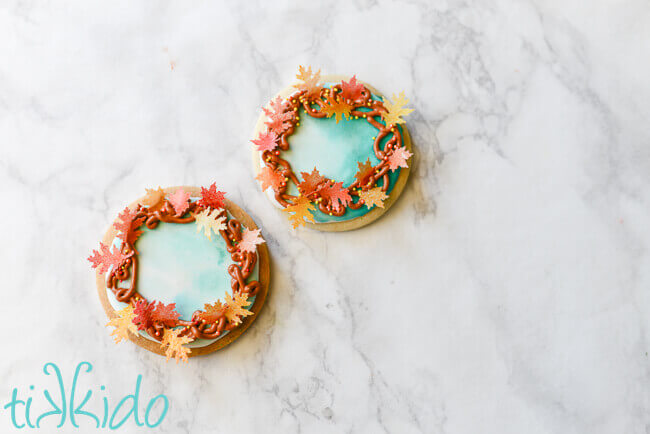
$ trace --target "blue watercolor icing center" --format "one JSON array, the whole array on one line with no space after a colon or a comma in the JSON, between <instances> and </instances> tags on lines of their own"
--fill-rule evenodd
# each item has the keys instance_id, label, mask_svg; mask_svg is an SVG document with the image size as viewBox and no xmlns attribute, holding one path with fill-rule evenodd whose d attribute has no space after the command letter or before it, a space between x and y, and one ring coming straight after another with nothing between
<instances>
[{"instance_id":1,"label":"blue watercolor icing center","mask_svg":"<svg viewBox=\"0 0 650 434\"><path fill-rule=\"evenodd\" d=\"M358 163L365 163L369 158L373 167L381 162L375 155L373 148L374 139L379 131L365 119L344 118L337 123L334 116L329 118L316 118L309 115L302 107L299 111L300 124L294 133L287 138L291 148L281 154L282 158L289 162L298 179L302 180L301 172L310 172L316 167L322 175L338 182L343 181L343 185L347 187L355 181L355 175L358 170ZM342 216L338 217L326 214L317 209L313 212L315 221L321 223L349 220L364 215L370 211L365 205L356 210L348 208ZM389 186L387 191L389 194L399 176L399 169L389 173ZM288 194L298 195L298 191L294 183L289 183ZM381 147L393 136L389 134L381 142ZM376 95L372 95L373 100L381 100ZM377 185L382 186L383 181L379 180ZM368 111L367 107L362 109L364 111ZM355 203L358 198L354 197Z\"/></svg>"},{"instance_id":2,"label":"blue watercolor icing center","mask_svg":"<svg viewBox=\"0 0 650 434\"><path fill-rule=\"evenodd\" d=\"M154 299L164 303L176 303L176 307L182 318L189 319L196 310L201 308L207 303L213 303L218 299L224 300L226 294L230 292L230 277L226 270L232 262L225 248L225 243L220 235L213 235L211 241L202 233L197 232L195 224L184 224L162 223L155 229L145 231L136 244L138 252L138 292L144 297L150 300Z\"/></svg>"}]
</instances>

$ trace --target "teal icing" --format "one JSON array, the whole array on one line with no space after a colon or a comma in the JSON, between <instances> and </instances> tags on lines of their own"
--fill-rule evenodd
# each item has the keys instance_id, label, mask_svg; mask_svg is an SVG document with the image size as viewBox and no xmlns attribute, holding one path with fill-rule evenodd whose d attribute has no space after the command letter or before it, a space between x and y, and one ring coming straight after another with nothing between
<instances>
[{"instance_id":1,"label":"teal icing","mask_svg":"<svg viewBox=\"0 0 650 434\"><path fill-rule=\"evenodd\" d=\"M213 235L211 241L201 232L197 232L197 227L195 223L181 224L160 222L153 231L143 227L144 232L135 244L138 254L138 268L137 277L138 292L146 299L159 301L166 304L176 303L176 308L183 320L189 320L195 310L203 309L204 304L224 300L226 295L231 293L231 278L227 271L228 266L233 263L226 249L226 244L220 235ZM121 309L127 305L117 301L112 291L107 289L108 299L115 310ZM226 331L219 338L212 340L199 339L186 346L192 347L205 346L226 335ZM259 280L259 262L258 260L248 280ZM112 248L119 248L121 241L115 238ZM130 279L121 283L121 286L130 286ZM254 304L255 298L251 297L248 309ZM142 336L152 339L148 334L141 332Z\"/></svg>"},{"instance_id":2,"label":"teal icing","mask_svg":"<svg viewBox=\"0 0 650 434\"><path fill-rule=\"evenodd\" d=\"M302 180L301 172L310 172L316 167L322 175L338 182L342 181L345 188L355 181L354 175L358 172L358 162L365 163L369 158L373 166L377 165L380 161L374 154L373 141L379 131L363 118L349 120L344 118L337 123L334 117L328 118L315 118L307 114L304 108L299 109L300 125L288 138L290 149L282 152L282 158L289 162L298 179ZM321 223L344 221L359 217L370 211L365 205L356 210L348 208L345 213L339 217L326 214L317 209L313 214L316 222ZM389 185L387 193L391 191L399 175L399 169L389 173ZM298 195L298 191L294 183L289 183L288 194ZM382 145L391 138L391 134L382 139ZM383 180L378 180L378 185L383 186ZM376 100L381 99L373 94L372 98ZM364 107L364 111L370 110ZM356 203L358 198L354 197Z\"/></svg>"}]
</instances>

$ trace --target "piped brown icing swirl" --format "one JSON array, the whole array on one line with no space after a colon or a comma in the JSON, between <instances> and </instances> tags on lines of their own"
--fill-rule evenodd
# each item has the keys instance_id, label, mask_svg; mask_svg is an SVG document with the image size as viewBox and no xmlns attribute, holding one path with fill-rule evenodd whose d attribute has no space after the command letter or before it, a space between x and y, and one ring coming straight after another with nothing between
<instances>
[{"instance_id":1,"label":"piped brown icing swirl","mask_svg":"<svg viewBox=\"0 0 650 434\"><path fill-rule=\"evenodd\" d=\"M219 231L233 262L226 270L231 277L231 286L232 296L244 295L248 298L256 296L261 284L256 280L246 281L251 275L258 260L257 252L240 251L236 245L242 238L242 225L238 220L229 217L225 209L221 209L218 216L224 216L226 220L226 228ZM134 245L123 239L121 249L124 254L132 254L116 269L111 270L106 279L107 286L113 293L117 301L131 304L135 306L136 302L147 301L137 292L137 257L138 253ZM188 208L181 217L177 215L171 203L165 199L149 207L138 205L133 221L141 220L148 229L152 230L156 228L160 222L183 224L195 222L194 214L202 211L207 208L197 202L190 202ZM200 318L202 311L198 310L193 313L191 320L178 319L177 326L184 327L180 335L189 336L195 339L216 339L224 332L234 329L240 323L230 323L226 317L225 311L209 323ZM145 331L156 340L161 341L163 337L165 326L159 323L155 323ZM120 287L119 283L127 280L131 279L129 287ZM132 230L138 229L134 226Z\"/></svg>"},{"instance_id":2,"label":"piped brown icing swirl","mask_svg":"<svg viewBox=\"0 0 650 434\"><path fill-rule=\"evenodd\" d=\"M403 145L400 128L394 125L387 126L378 121L387 110L382 101L373 100L370 90L364 85L360 97L355 100L344 100L351 107L350 116L356 119L363 118L379 131L373 140L373 149L375 156L381 161L376 165L372 167L372 173L367 176L357 180L346 188L351 197L359 196L360 191L366 191L376 186L379 180L382 180L381 190L387 192L390 183L388 157L395 149ZM298 110L301 106L307 114L315 118L323 118L328 115L323 109L326 105L330 104L337 98L341 98L342 87L339 83L329 88L322 86L318 92L311 94L305 90L297 91L283 101L283 113L288 113L293 115L288 121L289 125L278 137L278 145L276 150L267 150L262 153L262 160L266 166L279 173L287 180L298 186L299 181L289 162L281 157L281 152L289 149L289 138L299 126ZM317 203L321 212L331 215L338 216L345 214L347 208L357 209L364 205L362 201L351 201L341 206L334 206L327 198L320 195L318 190L309 195L309 199ZM274 192L275 200L284 207L288 207L296 197L287 193L288 182L283 182ZM391 136L382 146L382 141L389 135Z\"/></svg>"}]
</instances>

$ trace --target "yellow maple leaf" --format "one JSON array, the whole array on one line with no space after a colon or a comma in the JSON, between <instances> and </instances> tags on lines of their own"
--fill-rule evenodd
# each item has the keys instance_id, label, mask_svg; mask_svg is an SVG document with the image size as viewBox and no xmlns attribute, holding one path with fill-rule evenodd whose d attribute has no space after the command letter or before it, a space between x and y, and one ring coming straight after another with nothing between
<instances>
[{"instance_id":1,"label":"yellow maple leaf","mask_svg":"<svg viewBox=\"0 0 650 434\"><path fill-rule=\"evenodd\" d=\"M387 112L383 114L384 119L387 127L397 124L405 123L404 119L402 119L402 116L405 116L411 113L413 109L403 107L410 101L405 98L404 92L400 92L399 96L393 95L393 99L396 101L393 105L387 98L383 98L383 102Z\"/></svg>"},{"instance_id":2,"label":"yellow maple leaf","mask_svg":"<svg viewBox=\"0 0 650 434\"><path fill-rule=\"evenodd\" d=\"M360 199L363 200L365 205L370 209L374 205L375 205L383 209L384 205L384 200L389 197L382 191L381 187L375 187L369 190L361 191L359 194Z\"/></svg>"},{"instance_id":3,"label":"yellow maple leaf","mask_svg":"<svg viewBox=\"0 0 650 434\"><path fill-rule=\"evenodd\" d=\"M226 306L225 315L229 322L233 324L241 324L241 318L254 314L252 312L244 308L250 304L247 295L243 294L238 294L233 298L230 294L226 294Z\"/></svg>"},{"instance_id":4,"label":"yellow maple leaf","mask_svg":"<svg viewBox=\"0 0 650 434\"><path fill-rule=\"evenodd\" d=\"M132 322L135 316L133 306L128 305L124 308L115 312L118 316L110 320L105 326L111 326L116 328L109 334L114 337L115 343L119 343L122 340L128 340L129 331L135 335L138 333L137 326Z\"/></svg>"},{"instance_id":5,"label":"yellow maple leaf","mask_svg":"<svg viewBox=\"0 0 650 434\"><path fill-rule=\"evenodd\" d=\"M145 189L146 193L145 197L141 200L141 204L145 206L152 207L156 206L164 200L165 193L160 186L156 189L148 189L150 188Z\"/></svg>"},{"instance_id":6,"label":"yellow maple leaf","mask_svg":"<svg viewBox=\"0 0 650 434\"><path fill-rule=\"evenodd\" d=\"M165 329L164 331L161 346L165 351L166 359L168 362L170 358L174 357L177 363L180 361L188 362L188 355L192 349L182 346L194 340L192 338L185 336L178 336L183 329Z\"/></svg>"},{"instance_id":7,"label":"yellow maple leaf","mask_svg":"<svg viewBox=\"0 0 650 434\"><path fill-rule=\"evenodd\" d=\"M309 221L313 223L314 219L311 211L315 211L316 208L312 204L309 199L303 196L299 196L294 203L290 205L283 209L283 211L287 212L290 220L294 229L301 225L305 225L305 218Z\"/></svg>"},{"instance_id":8,"label":"yellow maple leaf","mask_svg":"<svg viewBox=\"0 0 650 434\"><path fill-rule=\"evenodd\" d=\"M299 64L299 71L297 75L296 73L296 78L302 82L299 83L292 86L298 89L307 91L305 97L310 97L319 94L321 88L319 83L320 79L320 70L314 73L313 73L310 65L306 68Z\"/></svg>"},{"instance_id":9,"label":"yellow maple leaf","mask_svg":"<svg viewBox=\"0 0 650 434\"><path fill-rule=\"evenodd\" d=\"M349 121L352 108L347 102L340 98L332 98L322 107L322 111L327 114L328 119L334 115L337 123L342 120L344 115Z\"/></svg>"},{"instance_id":10,"label":"yellow maple leaf","mask_svg":"<svg viewBox=\"0 0 650 434\"><path fill-rule=\"evenodd\" d=\"M211 241L212 232L218 234L220 230L226 230L225 219L226 219L224 215L220 215L223 210L216 210L204 209L202 212L193 214L197 227L197 232L203 230L206 237Z\"/></svg>"}]
</instances>

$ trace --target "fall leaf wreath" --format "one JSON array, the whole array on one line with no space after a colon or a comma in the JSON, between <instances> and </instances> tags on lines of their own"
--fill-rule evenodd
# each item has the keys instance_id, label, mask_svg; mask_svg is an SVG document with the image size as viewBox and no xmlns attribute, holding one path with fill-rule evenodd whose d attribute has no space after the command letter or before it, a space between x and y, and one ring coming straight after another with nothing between
<instances>
[{"instance_id":1,"label":"fall leaf wreath","mask_svg":"<svg viewBox=\"0 0 650 434\"><path fill-rule=\"evenodd\" d=\"M250 305L250 298L257 294L260 284L257 280L246 281L251 275L258 259L256 246L264 242L260 234L260 229L250 230L242 227L241 223L229 215L225 208L225 193L218 190L213 183L208 189L201 187L201 198L192 202L190 194L179 188L172 194L167 194L161 189L147 189L147 194L133 211L127 207L118 217L119 221L114 224L121 245L108 246L101 243L99 250L94 250L88 260L101 274L108 273L106 277L107 286L119 302L127 303L126 307L116 312L117 316L106 325L114 327L111 333L116 343L129 338L129 333L137 335L140 330L160 342L167 358L186 361L191 350L183 345L198 339L215 339L240 325L243 317L254 314L245 308ZM142 226L154 230L160 222L184 224L196 223L198 233L202 231L210 241L213 235L221 235L233 262L226 270L231 277L232 294L227 294L224 301L218 300L211 304L205 304L204 309L195 311L189 321L181 319L174 303L164 304L159 301L146 299L138 293L136 285L138 254L135 243L143 233ZM130 285L121 287L119 283L131 278Z\"/></svg>"},{"instance_id":2,"label":"fall leaf wreath","mask_svg":"<svg viewBox=\"0 0 650 434\"><path fill-rule=\"evenodd\" d=\"M389 172L408 167L407 161L412 155L404 145L399 124L406 122L401 118L414 110L405 107L408 102L403 92L393 97L394 103L385 98L381 100L373 99L371 91L353 76L349 80L330 86L321 85L320 70L313 73L311 67L300 66L297 76L299 83L294 85L296 91L287 98L277 97L270 102L269 108L262 108L266 117L265 128L253 142L260 154L265 165L256 177L264 191L271 188L277 202L284 207L294 228L314 221L313 211L317 208L326 215L343 216L347 209L358 209L365 205L369 210L374 206L383 208L389 186ZM381 161L373 166L369 158L365 163L358 162L358 169L353 183L347 187L320 174L316 167L311 173L301 172L301 180L293 172L289 163L281 157L282 152L289 149L288 139L300 125L299 110L301 106L306 114L315 118L335 118L337 124L341 119L364 119L378 130L372 145L375 156ZM299 196L294 196L287 193L289 180L297 186Z\"/></svg>"}]
</instances>

